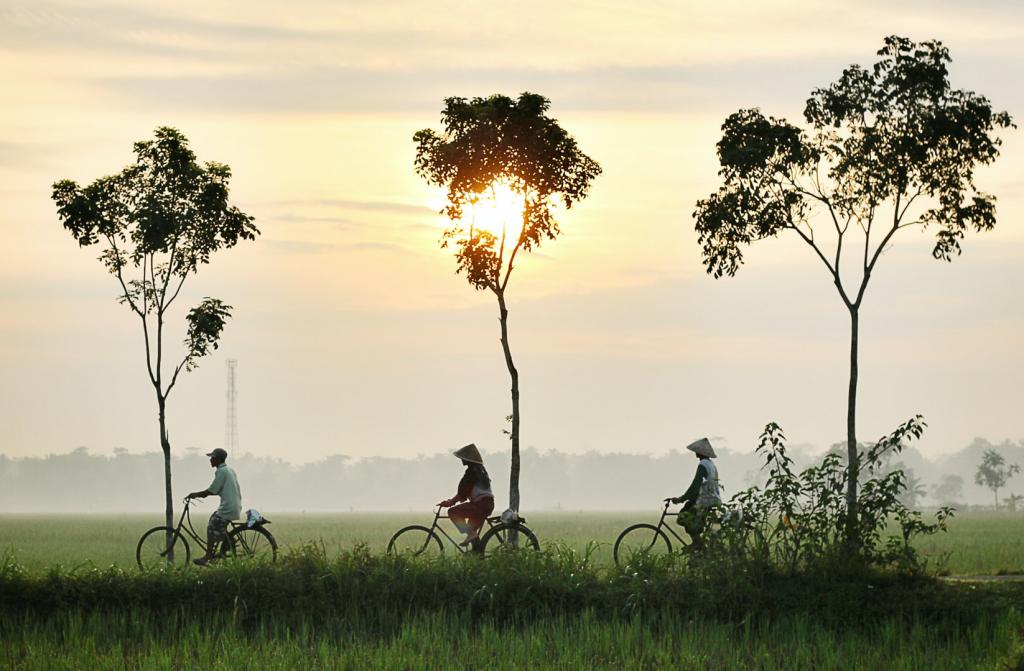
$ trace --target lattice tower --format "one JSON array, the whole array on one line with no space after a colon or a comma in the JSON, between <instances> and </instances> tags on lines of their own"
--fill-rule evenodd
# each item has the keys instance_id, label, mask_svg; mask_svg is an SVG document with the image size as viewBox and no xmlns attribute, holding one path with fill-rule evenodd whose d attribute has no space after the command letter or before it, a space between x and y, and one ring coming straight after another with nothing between
<instances>
[{"instance_id":1,"label":"lattice tower","mask_svg":"<svg viewBox=\"0 0 1024 671\"><path fill-rule=\"evenodd\" d=\"M238 448L237 390L236 379L237 359L226 359L227 371L226 414L224 447L230 455L234 456Z\"/></svg>"}]
</instances>

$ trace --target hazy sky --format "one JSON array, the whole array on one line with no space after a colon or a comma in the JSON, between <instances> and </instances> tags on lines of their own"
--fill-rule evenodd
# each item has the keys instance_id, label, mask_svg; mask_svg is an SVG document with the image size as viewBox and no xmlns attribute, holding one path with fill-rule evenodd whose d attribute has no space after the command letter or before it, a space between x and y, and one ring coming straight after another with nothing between
<instances>
[{"instance_id":1,"label":"hazy sky","mask_svg":"<svg viewBox=\"0 0 1024 671\"><path fill-rule=\"evenodd\" d=\"M414 131L438 126L443 97L534 91L552 98L552 112L604 169L589 198L560 219L565 235L519 263L510 290L510 337L522 380L523 444L543 448L661 453L703 435L719 436L732 449L750 449L766 421L779 421L793 442L825 446L844 437L848 316L818 262L793 238L755 244L737 278L714 281L703 272L691 216L696 201L717 187L714 146L723 118L743 105L796 120L811 89L830 83L849 63L871 64L885 34L944 40L953 53L953 85L978 91L1017 116L1024 114L1024 8L1016 2L429 2L286 2L69 3L0 1L0 453L25 456L74 449L149 451L158 448L154 395L145 375L139 321L116 301L117 285L96 260L97 248L80 249L58 223L49 188L60 177L86 182L119 170L132 159L131 145L163 124L181 128L199 157L231 165L233 200L255 217L263 237L223 253L188 284L169 342L181 342L184 308L209 295L236 306L219 351L181 381L170 399L170 431L175 448L220 446L224 433L224 359L238 358L240 438L243 450L302 462L332 453L404 456L450 449L472 440L490 450L501 448L509 385L500 349L495 298L472 290L437 243L444 219L433 211L434 193L412 172ZM905 231L880 263L862 311L860 436L872 440L919 411L930 424L921 451L933 455L963 447L975 436L1024 438L1022 333L1024 260L1024 141L1012 131L997 165L979 174L980 187L999 197L997 230L967 237L963 256L950 265L930 259L931 236Z\"/></svg>"}]
</instances>

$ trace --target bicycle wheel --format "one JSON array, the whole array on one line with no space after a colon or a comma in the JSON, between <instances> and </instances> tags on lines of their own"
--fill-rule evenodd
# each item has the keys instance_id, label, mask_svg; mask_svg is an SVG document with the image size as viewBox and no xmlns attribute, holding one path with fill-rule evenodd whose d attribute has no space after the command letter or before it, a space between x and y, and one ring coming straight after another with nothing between
<instances>
[{"instance_id":1,"label":"bicycle wheel","mask_svg":"<svg viewBox=\"0 0 1024 671\"><path fill-rule=\"evenodd\" d=\"M665 533L655 526L650 524L641 523L630 526L620 533L615 543L613 552L616 565L621 566L630 561L634 556L641 555L653 556L668 554L672 549L671 543Z\"/></svg>"},{"instance_id":2,"label":"bicycle wheel","mask_svg":"<svg viewBox=\"0 0 1024 671\"><path fill-rule=\"evenodd\" d=\"M271 563L276 561L278 549L277 541L270 532L261 526L252 527L238 526L231 531L225 544L225 557Z\"/></svg>"},{"instance_id":3,"label":"bicycle wheel","mask_svg":"<svg viewBox=\"0 0 1024 671\"><path fill-rule=\"evenodd\" d=\"M521 524L509 524L501 523L488 530L481 540L480 553L484 554L489 546L492 551L499 551L503 549L513 549L509 540L512 531L517 531L519 536L518 541L518 547L540 551L540 546L537 537L529 528Z\"/></svg>"},{"instance_id":4,"label":"bicycle wheel","mask_svg":"<svg viewBox=\"0 0 1024 671\"><path fill-rule=\"evenodd\" d=\"M406 554L416 556L440 556L443 552L443 545L440 539L432 529L419 525L411 525L401 529L393 535L388 544L387 549L387 554Z\"/></svg>"},{"instance_id":5,"label":"bicycle wheel","mask_svg":"<svg viewBox=\"0 0 1024 671\"><path fill-rule=\"evenodd\" d=\"M136 557L139 568L143 570L158 570L172 568L184 568L189 566L190 556L190 548L184 537L175 530L164 526L152 528L143 534L137 546ZM171 533L169 545L167 533Z\"/></svg>"}]
</instances>

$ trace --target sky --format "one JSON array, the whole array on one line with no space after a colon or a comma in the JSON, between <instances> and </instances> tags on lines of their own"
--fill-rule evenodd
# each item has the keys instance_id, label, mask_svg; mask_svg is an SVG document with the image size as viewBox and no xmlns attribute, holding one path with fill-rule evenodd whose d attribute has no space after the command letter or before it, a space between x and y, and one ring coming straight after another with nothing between
<instances>
[{"instance_id":1,"label":"sky","mask_svg":"<svg viewBox=\"0 0 1024 671\"><path fill-rule=\"evenodd\" d=\"M0 1L0 453L21 456L68 452L82 445L97 453L158 450L155 396L145 374L141 327L117 298L117 283L99 265L96 248L80 249L59 223L50 195L52 182L66 177L85 184L130 163L132 144L166 124L185 132L199 158L230 164L232 200L256 219L260 239L221 253L187 284L167 342L184 338L184 310L211 295L236 307L219 349L179 382L169 401L169 428L175 450L224 444L226 358L237 358L240 450L302 463L333 454L404 457L441 452L474 440L486 450L501 450L510 401L493 294L473 291L438 242L446 219L436 211L437 195L413 170L415 130L439 127L444 97L537 92L552 99L551 113L604 168L586 201L559 216L564 235L521 260L509 285L510 340L522 380L522 444L542 450L665 453L706 435L732 450L751 451L764 424L778 421L792 443L824 448L845 438L848 317L823 269L800 241L785 237L752 245L736 278L715 280L704 272L691 216L696 202L717 187L715 145L725 116L745 106L797 121L809 91L832 82L849 63L871 64L886 34L941 40L952 50L952 85L986 94L997 108L1022 114L1024 6L1010 2L516 2L270 2L78 3ZM1024 438L1022 333L1024 260L1024 144L1018 130L1004 132L1003 157L978 173L979 186L999 198L996 230L969 236L952 264L932 260L928 233L903 231L879 264L862 309L859 436L874 440L918 412L930 423L919 449L935 456L961 449L975 437Z\"/></svg>"}]
</instances>

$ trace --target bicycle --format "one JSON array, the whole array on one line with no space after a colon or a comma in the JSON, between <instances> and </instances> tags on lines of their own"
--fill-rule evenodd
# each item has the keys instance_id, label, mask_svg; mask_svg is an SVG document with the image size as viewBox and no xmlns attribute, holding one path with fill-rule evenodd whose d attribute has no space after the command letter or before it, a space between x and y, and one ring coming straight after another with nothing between
<instances>
[{"instance_id":1,"label":"bicycle","mask_svg":"<svg viewBox=\"0 0 1024 671\"><path fill-rule=\"evenodd\" d=\"M442 506L436 506L433 523L428 527L421 525L410 525L402 528L391 537L387 547L387 554L404 554L432 556L441 556L445 549L441 536L460 552L477 552L482 556L491 540L501 546L505 546L511 533L516 532L520 535L519 544L525 542L526 546L536 551L540 550L539 542L532 530L525 526L525 518L519 517L513 522L502 522L500 515L486 518L488 529L475 547L464 548L439 525L440 519L449 519L447 515L441 515Z\"/></svg>"},{"instance_id":2,"label":"bicycle","mask_svg":"<svg viewBox=\"0 0 1024 671\"><path fill-rule=\"evenodd\" d=\"M667 554L673 552L672 544L665 530L675 538L684 549L692 544L674 530L665 520L677 514L667 512L672 500L666 498L661 516L657 525L642 523L632 525L623 530L616 539L613 550L613 555L616 565L620 566L635 555L639 553L650 555Z\"/></svg>"},{"instance_id":3,"label":"bicycle","mask_svg":"<svg viewBox=\"0 0 1024 671\"><path fill-rule=\"evenodd\" d=\"M190 565L191 549L186 536L192 539L205 555L207 548L206 538L195 530L190 517L190 506L196 499L185 498L181 516L176 527L158 526L146 531L139 540L136 551L137 562L141 570L168 568L185 568ZM264 526L269 520L263 519L250 528L247 524L229 521L227 537L215 555L218 559L235 558L239 557L274 562L277 557L278 546L275 538Z\"/></svg>"}]
</instances>

